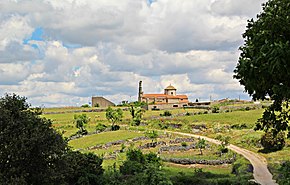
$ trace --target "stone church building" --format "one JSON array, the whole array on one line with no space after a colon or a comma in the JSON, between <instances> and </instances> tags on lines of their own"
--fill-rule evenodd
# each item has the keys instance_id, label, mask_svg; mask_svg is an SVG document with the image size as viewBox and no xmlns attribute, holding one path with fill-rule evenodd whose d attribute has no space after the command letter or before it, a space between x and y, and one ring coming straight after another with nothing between
<instances>
[{"instance_id":1,"label":"stone church building","mask_svg":"<svg viewBox=\"0 0 290 185\"><path fill-rule=\"evenodd\" d=\"M178 108L188 106L189 101L187 95L180 95L176 93L177 89L171 85L170 85L164 89L164 94L144 94L142 91L142 81L140 81L139 84L139 88L138 101L147 103L147 110L166 109Z\"/></svg>"}]
</instances>

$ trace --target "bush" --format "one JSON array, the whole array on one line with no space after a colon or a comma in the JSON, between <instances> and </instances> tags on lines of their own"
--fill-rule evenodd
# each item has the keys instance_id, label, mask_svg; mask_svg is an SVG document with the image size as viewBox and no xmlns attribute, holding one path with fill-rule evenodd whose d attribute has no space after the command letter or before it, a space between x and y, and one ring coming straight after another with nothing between
<instances>
[{"instance_id":1,"label":"bush","mask_svg":"<svg viewBox=\"0 0 290 185\"><path fill-rule=\"evenodd\" d=\"M243 123L241 124L237 124L231 125L231 128L234 129L246 129L249 127L245 124L247 123Z\"/></svg>"},{"instance_id":2,"label":"bush","mask_svg":"<svg viewBox=\"0 0 290 185\"><path fill-rule=\"evenodd\" d=\"M116 131L120 129L120 126L118 125L113 125L112 127L111 125L111 130L114 131Z\"/></svg>"},{"instance_id":3,"label":"bush","mask_svg":"<svg viewBox=\"0 0 290 185\"><path fill-rule=\"evenodd\" d=\"M159 115L161 116L171 116L173 114L169 111L164 111L164 113L162 114Z\"/></svg>"},{"instance_id":4,"label":"bush","mask_svg":"<svg viewBox=\"0 0 290 185\"><path fill-rule=\"evenodd\" d=\"M220 154L224 154L228 152L228 148L227 147L223 145L219 145L218 149L220 153Z\"/></svg>"},{"instance_id":5,"label":"bush","mask_svg":"<svg viewBox=\"0 0 290 185\"><path fill-rule=\"evenodd\" d=\"M74 122L76 125L76 126L79 130L78 129L77 134L84 135L86 135L88 132L85 127L88 123L90 119L86 114L83 114L79 115L75 114L74 117Z\"/></svg>"},{"instance_id":6,"label":"bush","mask_svg":"<svg viewBox=\"0 0 290 185\"><path fill-rule=\"evenodd\" d=\"M281 185L285 185L289 184L290 180L290 161L286 161L282 163L279 169L278 168L279 174L278 183Z\"/></svg>"},{"instance_id":7,"label":"bush","mask_svg":"<svg viewBox=\"0 0 290 185\"><path fill-rule=\"evenodd\" d=\"M245 109L247 111L251 110L251 108L247 106Z\"/></svg>"},{"instance_id":8,"label":"bush","mask_svg":"<svg viewBox=\"0 0 290 185\"><path fill-rule=\"evenodd\" d=\"M102 132L108 127L106 125L100 123L96 125L96 131L99 132L97 131Z\"/></svg>"},{"instance_id":9,"label":"bush","mask_svg":"<svg viewBox=\"0 0 290 185\"><path fill-rule=\"evenodd\" d=\"M253 168L249 161L243 158L240 158L238 159L233 163L232 168L232 173L238 176L245 175L248 173L252 173L253 172Z\"/></svg>"},{"instance_id":10,"label":"bush","mask_svg":"<svg viewBox=\"0 0 290 185\"><path fill-rule=\"evenodd\" d=\"M275 136L270 130L263 135L261 139L261 143L265 150L272 151L282 150L285 145L285 134L284 132L280 132Z\"/></svg>"},{"instance_id":11,"label":"bush","mask_svg":"<svg viewBox=\"0 0 290 185\"><path fill-rule=\"evenodd\" d=\"M187 145L187 143L186 142L182 142L181 145L181 146L186 147Z\"/></svg>"},{"instance_id":12,"label":"bush","mask_svg":"<svg viewBox=\"0 0 290 185\"><path fill-rule=\"evenodd\" d=\"M139 149L135 149L129 148L127 152L126 153L127 160L120 166L120 170L121 174L126 175L134 175L134 174L142 172L146 168L148 164L152 164L158 167L161 165L161 160L157 155L153 153L143 154L141 150Z\"/></svg>"},{"instance_id":13,"label":"bush","mask_svg":"<svg viewBox=\"0 0 290 185\"><path fill-rule=\"evenodd\" d=\"M210 109L212 109L212 113L219 113L219 107L218 106L214 106Z\"/></svg>"},{"instance_id":14,"label":"bush","mask_svg":"<svg viewBox=\"0 0 290 185\"><path fill-rule=\"evenodd\" d=\"M84 104L80 107L84 108L88 108L91 107L87 104Z\"/></svg>"},{"instance_id":15,"label":"bush","mask_svg":"<svg viewBox=\"0 0 290 185\"><path fill-rule=\"evenodd\" d=\"M87 135L88 133L88 131L84 129L83 130L79 130L75 133L78 135Z\"/></svg>"}]
</instances>

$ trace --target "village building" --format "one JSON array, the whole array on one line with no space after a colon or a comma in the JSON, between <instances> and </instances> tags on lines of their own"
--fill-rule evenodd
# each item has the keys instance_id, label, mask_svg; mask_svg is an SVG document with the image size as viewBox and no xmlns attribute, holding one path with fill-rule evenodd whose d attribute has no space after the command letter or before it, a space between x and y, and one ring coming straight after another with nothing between
<instances>
[{"instance_id":1,"label":"village building","mask_svg":"<svg viewBox=\"0 0 290 185\"><path fill-rule=\"evenodd\" d=\"M103 97L92 97L92 107L100 107L105 108L111 106L115 106L115 104L109 100Z\"/></svg>"},{"instance_id":2,"label":"village building","mask_svg":"<svg viewBox=\"0 0 290 185\"><path fill-rule=\"evenodd\" d=\"M142 102L146 102L147 106L146 107L147 110L169 109L176 108L184 107L188 106L189 101L187 95L180 95L176 93L177 89L171 85L170 85L164 89L164 94L144 94L142 91L142 81L140 81L139 84L139 88L138 101Z\"/></svg>"}]
</instances>

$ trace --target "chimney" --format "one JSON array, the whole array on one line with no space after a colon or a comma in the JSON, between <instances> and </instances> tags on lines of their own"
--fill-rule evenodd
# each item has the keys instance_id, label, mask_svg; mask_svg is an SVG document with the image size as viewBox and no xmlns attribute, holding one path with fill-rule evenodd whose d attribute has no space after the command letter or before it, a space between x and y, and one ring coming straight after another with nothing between
<instances>
[{"instance_id":1,"label":"chimney","mask_svg":"<svg viewBox=\"0 0 290 185\"><path fill-rule=\"evenodd\" d=\"M143 94L142 89L142 81L139 81L139 87L138 98L138 102L141 102L142 94Z\"/></svg>"}]
</instances>

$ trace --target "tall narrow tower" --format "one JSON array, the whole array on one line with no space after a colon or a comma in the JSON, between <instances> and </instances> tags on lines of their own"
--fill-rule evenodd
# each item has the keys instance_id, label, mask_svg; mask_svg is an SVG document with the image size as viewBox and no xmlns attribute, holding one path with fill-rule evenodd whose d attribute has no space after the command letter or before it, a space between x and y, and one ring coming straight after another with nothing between
<instances>
[{"instance_id":1,"label":"tall narrow tower","mask_svg":"<svg viewBox=\"0 0 290 185\"><path fill-rule=\"evenodd\" d=\"M139 81L139 85L138 98L138 102L141 102L142 98L142 93L143 95L142 88L142 81Z\"/></svg>"}]
</instances>

